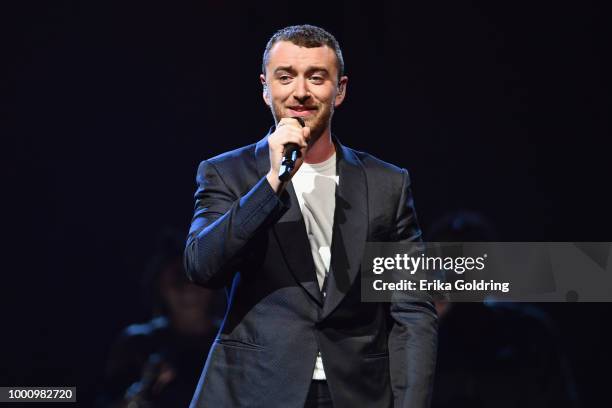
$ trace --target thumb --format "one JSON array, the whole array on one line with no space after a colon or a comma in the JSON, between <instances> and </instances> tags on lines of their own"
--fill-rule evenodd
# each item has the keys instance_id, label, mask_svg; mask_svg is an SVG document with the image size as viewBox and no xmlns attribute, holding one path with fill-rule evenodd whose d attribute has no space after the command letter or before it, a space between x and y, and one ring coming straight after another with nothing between
<instances>
[{"instance_id":1,"label":"thumb","mask_svg":"<svg viewBox=\"0 0 612 408\"><path fill-rule=\"evenodd\" d=\"M310 138L310 128L308 127L303 127L302 130L304 139L308 142L309 142Z\"/></svg>"}]
</instances>

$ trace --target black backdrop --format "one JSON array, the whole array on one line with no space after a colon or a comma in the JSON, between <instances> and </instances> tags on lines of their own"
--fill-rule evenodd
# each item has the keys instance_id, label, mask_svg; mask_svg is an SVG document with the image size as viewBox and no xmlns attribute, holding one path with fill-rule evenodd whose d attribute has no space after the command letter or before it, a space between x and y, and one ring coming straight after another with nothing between
<instances>
[{"instance_id":1,"label":"black backdrop","mask_svg":"<svg viewBox=\"0 0 612 408\"><path fill-rule=\"evenodd\" d=\"M79 385L79 399L87 406L99 381L110 341L125 324L146 318L137 287L158 232L169 225L186 231L191 214L195 171L200 160L262 138L272 119L263 103L258 78L264 44L275 29L303 22L321 25L334 33L342 44L349 78L348 98L335 116L334 131L344 143L410 169L417 209L424 230L446 212L461 209L479 211L494 222L502 241L610 241L610 115L609 14L599 5L587 2L403 2L391 0L295 3L287 2L229 2L208 0L186 4L139 2L25 2L2 9L2 130L3 218L1 385ZM544 304L559 326L586 406L603 397L610 363L609 304Z\"/></svg>"}]
</instances>

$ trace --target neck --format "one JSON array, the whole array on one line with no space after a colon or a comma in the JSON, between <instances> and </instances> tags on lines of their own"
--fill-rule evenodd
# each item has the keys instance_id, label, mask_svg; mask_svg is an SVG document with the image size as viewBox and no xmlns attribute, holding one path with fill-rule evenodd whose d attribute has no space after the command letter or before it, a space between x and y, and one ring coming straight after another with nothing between
<instances>
[{"instance_id":1,"label":"neck","mask_svg":"<svg viewBox=\"0 0 612 408\"><path fill-rule=\"evenodd\" d=\"M323 162L331 157L335 152L335 146L331 138L331 132L329 127L327 127L314 143L308 147L305 153L304 160L305 163L314 164Z\"/></svg>"}]
</instances>

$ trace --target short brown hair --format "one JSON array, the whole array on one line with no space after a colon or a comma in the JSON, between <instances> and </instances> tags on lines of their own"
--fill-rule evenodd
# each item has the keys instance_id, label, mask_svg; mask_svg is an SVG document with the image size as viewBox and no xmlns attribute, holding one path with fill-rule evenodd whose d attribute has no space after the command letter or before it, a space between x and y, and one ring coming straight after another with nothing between
<instances>
[{"instance_id":1,"label":"short brown hair","mask_svg":"<svg viewBox=\"0 0 612 408\"><path fill-rule=\"evenodd\" d=\"M262 72L265 76L266 68L269 58L269 53L274 44L281 41L289 41L296 45L308 48L320 47L325 45L332 49L335 53L337 58L338 79L344 74L344 62L339 43L334 36L322 28L311 25L305 24L303 25L297 25L286 27L277 31L270 39L267 44L263 55Z\"/></svg>"}]
</instances>

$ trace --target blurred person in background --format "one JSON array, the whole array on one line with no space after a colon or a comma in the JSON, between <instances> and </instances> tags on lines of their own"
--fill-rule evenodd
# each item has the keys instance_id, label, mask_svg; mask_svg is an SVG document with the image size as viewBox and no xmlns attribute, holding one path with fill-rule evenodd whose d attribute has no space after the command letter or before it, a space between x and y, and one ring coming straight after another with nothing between
<instances>
[{"instance_id":1,"label":"blurred person in background","mask_svg":"<svg viewBox=\"0 0 612 408\"><path fill-rule=\"evenodd\" d=\"M482 303L450 303L443 301L435 301L440 320L438 357L432 404L432 408L442 408L569 407L580 407L568 360L561 348L561 341L556 325L542 309L535 304L486 301ZM463 211L447 215L433 224L427 242L496 242L496 232L491 223L481 214Z\"/></svg>"},{"instance_id":2,"label":"blurred person in background","mask_svg":"<svg viewBox=\"0 0 612 408\"><path fill-rule=\"evenodd\" d=\"M183 270L183 243L178 234L166 231L161 239L158 250L150 263L143 280L144 292L152 312L152 319L142 324L133 324L124 329L113 345L106 367L104 389L98 399L98 407L151 407L186 407L190 402L204 358L207 354L218 327L218 311L222 311L221 299L215 291L199 287L188 281Z\"/></svg>"}]
</instances>

